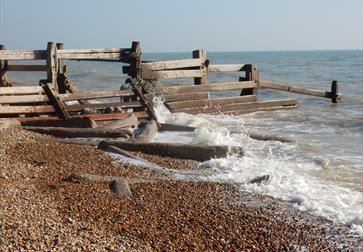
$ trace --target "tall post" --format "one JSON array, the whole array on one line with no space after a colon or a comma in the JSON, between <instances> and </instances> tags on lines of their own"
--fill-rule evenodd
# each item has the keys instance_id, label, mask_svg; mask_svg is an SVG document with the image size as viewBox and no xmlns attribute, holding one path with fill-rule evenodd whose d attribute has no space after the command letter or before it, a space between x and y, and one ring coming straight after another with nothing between
<instances>
[{"instance_id":1,"label":"tall post","mask_svg":"<svg viewBox=\"0 0 363 252\"><path fill-rule=\"evenodd\" d=\"M4 87L11 86L13 85L8 81L6 74L8 63L8 61L6 60L1 60L0 63L0 87ZM0 45L0 50L4 50L6 49L5 45Z\"/></svg>"},{"instance_id":2,"label":"tall post","mask_svg":"<svg viewBox=\"0 0 363 252\"><path fill-rule=\"evenodd\" d=\"M141 49L140 42L136 41L134 41L133 40L131 49L132 53L132 57L130 61L130 70L129 74L131 77L132 78L140 78L141 76L141 65L142 61L141 54Z\"/></svg>"},{"instance_id":3,"label":"tall post","mask_svg":"<svg viewBox=\"0 0 363 252\"><path fill-rule=\"evenodd\" d=\"M194 80L194 84L196 85L207 84L207 70L206 66L202 65L200 69L204 74L204 76L202 77L195 77ZM206 60L207 59L207 55L205 50L199 49L200 50L195 50L192 52L193 58L202 58Z\"/></svg>"},{"instance_id":4,"label":"tall post","mask_svg":"<svg viewBox=\"0 0 363 252\"><path fill-rule=\"evenodd\" d=\"M63 59L58 59L58 70L57 74L58 92L61 94L63 94L67 92L67 88L64 82L64 78L62 76L65 72L65 65ZM64 48L64 44L62 43L56 43L56 46L57 50L63 50Z\"/></svg>"},{"instance_id":5,"label":"tall post","mask_svg":"<svg viewBox=\"0 0 363 252\"><path fill-rule=\"evenodd\" d=\"M337 80L333 80L332 82L331 89L331 95L332 103L337 103L338 97L338 84Z\"/></svg>"},{"instance_id":6,"label":"tall post","mask_svg":"<svg viewBox=\"0 0 363 252\"><path fill-rule=\"evenodd\" d=\"M241 77L240 76L239 81L254 81L258 87L259 81L259 71L256 64L247 64L244 66L244 70L246 74L246 77ZM257 88L245 88L247 89L242 89L240 96L249 95L256 95L257 93Z\"/></svg>"},{"instance_id":7,"label":"tall post","mask_svg":"<svg viewBox=\"0 0 363 252\"><path fill-rule=\"evenodd\" d=\"M51 83L53 85L54 89L58 91L57 78L57 74L58 70L57 65L58 65L57 58L56 50L57 51L56 45L52 42L48 42L47 47L47 56L46 60L47 66L47 83Z\"/></svg>"}]
</instances>

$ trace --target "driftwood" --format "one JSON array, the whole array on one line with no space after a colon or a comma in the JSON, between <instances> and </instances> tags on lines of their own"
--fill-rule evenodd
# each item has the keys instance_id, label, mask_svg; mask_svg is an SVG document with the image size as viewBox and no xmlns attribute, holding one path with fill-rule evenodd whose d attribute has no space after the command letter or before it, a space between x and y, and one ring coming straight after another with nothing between
<instances>
[{"instance_id":1,"label":"driftwood","mask_svg":"<svg viewBox=\"0 0 363 252\"><path fill-rule=\"evenodd\" d=\"M125 129L119 129L115 130L111 129L95 128L94 129L90 128L79 128L47 127L36 127L24 126L23 129L43 134L53 135L53 136L66 138L87 137L94 137L117 138L129 138L132 134L131 130Z\"/></svg>"},{"instance_id":2,"label":"driftwood","mask_svg":"<svg viewBox=\"0 0 363 252\"><path fill-rule=\"evenodd\" d=\"M208 160L212 158L220 158L225 157L232 153L238 156L243 156L243 150L241 147L233 146L220 146L198 145L183 144L161 143L139 143L127 141L101 141L98 146L98 148L103 149L107 148L109 146L113 145L121 149L131 151L139 151L144 153L177 158L184 159L189 159L199 161L204 161Z\"/></svg>"},{"instance_id":3,"label":"driftwood","mask_svg":"<svg viewBox=\"0 0 363 252\"><path fill-rule=\"evenodd\" d=\"M78 182L97 183L102 183L109 184L110 188L111 191L119 195L124 196L132 196L132 194L127 180L123 178L114 176L107 176L97 175L85 173L74 173L69 176L66 180L74 182Z\"/></svg>"},{"instance_id":4,"label":"driftwood","mask_svg":"<svg viewBox=\"0 0 363 252\"><path fill-rule=\"evenodd\" d=\"M136 142L151 142L154 138L157 132L158 132L158 128L157 124L155 120L151 120L142 128L138 134L136 134L134 138Z\"/></svg>"}]
</instances>

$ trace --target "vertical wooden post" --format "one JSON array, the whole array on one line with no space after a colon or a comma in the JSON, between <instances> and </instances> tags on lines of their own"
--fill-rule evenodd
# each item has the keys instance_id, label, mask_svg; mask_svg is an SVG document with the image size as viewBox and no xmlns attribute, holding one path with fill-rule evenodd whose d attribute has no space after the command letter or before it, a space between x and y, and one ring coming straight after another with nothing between
<instances>
[{"instance_id":1,"label":"vertical wooden post","mask_svg":"<svg viewBox=\"0 0 363 252\"><path fill-rule=\"evenodd\" d=\"M62 94L67 92L67 88L64 82L65 80L66 79L62 77L65 72L65 65L63 59L58 59L58 70L57 75L58 91L61 95ZM57 50L63 50L64 48L64 44L62 43L56 43L56 46Z\"/></svg>"},{"instance_id":2,"label":"vertical wooden post","mask_svg":"<svg viewBox=\"0 0 363 252\"><path fill-rule=\"evenodd\" d=\"M46 61L48 69L47 72L47 83L51 83L53 85L54 89L58 91L57 78L57 64L56 45L52 42L48 42L47 47L47 56Z\"/></svg>"},{"instance_id":3,"label":"vertical wooden post","mask_svg":"<svg viewBox=\"0 0 363 252\"><path fill-rule=\"evenodd\" d=\"M331 89L331 95L332 103L337 103L338 93L338 84L337 80L333 80L332 82Z\"/></svg>"},{"instance_id":4,"label":"vertical wooden post","mask_svg":"<svg viewBox=\"0 0 363 252\"><path fill-rule=\"evenodd\" d=\"M142 60L141 55L141 49L140 42L136 41L134 41L133 40L131 49L132 53L132 57L130 63L130 69L129 74L131 77L132 78L140 78L141 76L141 64Z\"/></svg>"},{"instance_id":5,"label":"vertical wooden post","mask_svg":"<svg viewBox=\"0 0 363 252\"><path fill-rule=\"evenodd\" d=\"M8 64L8 62L7 60L4 60L0 61L0 88L1 86L3 87L12 86L12 85L7 79L6 73ZM5 45L0 45L0 50L4 50L6 49Z\"/></svg>"},{"instance_id":6,"label":"vertical wooden post","mask_svg":"<svg viewBox=\"0 0 363 252\"><path fill-rule=\"evenodd\" d=\"M204 66L202 66L201 69L204 73L204 76L202 77L195 77L194 80L194 84L196 85L207 84L207 68ZM204 58L206 61L207 57L206 51L199 49L200 50L195 50L192 52L193 58Z\"/></svg>"},{"instance_id":7,"label":"vertical wooden post","mask_svg":"<svg viewBox=\"0 0 363 252\"><path fill-rule=\"evenodd\" d=\"M254 81L258 87L259 79L259 71L256 64L247 64L244 66L244 70L246 73L246 77L241 77L240 76L239 81ZM240 96L249 95L256 95L257 93L257 88L248 88L246 89L242 89Z\"/></svg>"}]
</instances>

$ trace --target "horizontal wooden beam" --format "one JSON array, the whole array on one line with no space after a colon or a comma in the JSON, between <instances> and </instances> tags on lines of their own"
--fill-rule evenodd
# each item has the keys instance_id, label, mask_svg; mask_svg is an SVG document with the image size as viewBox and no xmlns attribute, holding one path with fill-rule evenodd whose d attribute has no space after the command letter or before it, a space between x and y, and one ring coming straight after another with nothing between
<instances>
[{"instance_id":1,"label":"horizontal wooden beam","mask_svg":"<svg viewBox=\"0 0 363 252\"><path fill-rule=\"evenodd\" d=\"M66 101L73 100L92 99L108 98L112 97L131 96L135 95L133 91L129 90L113 90L109 91L98 91L80 92L76 93L60 94L59 96L62 100Z\"/></svg>"},{"instance_id":2,"label":"horizontal wooden beam","mask_svg":"<svg viewBox=\"0 0 363 252\"><path fill-rule=\"evenodd\" d=\"M297 107L296 105L293 105L289 106L280 106L263 108L245 109L241 110L237 110L227 111L223 112L224 115L240 115L252 113L256 112L273 111L285 110L289 110L296 109ZM220 114L220 112L215 112L217 113L210 113L213 114Z\"/></svg>"},{"instance_id":3,"label":"horizontal wooden beam","mask_svg":"<svg viewBox=\"0 0 363 252\"><path fill-rule=\"evenodd\" d=\"M11 95L9 96L1 96L0 99L0 104L17 104L26 103L43 102L47 102L49 101L48 96L44 95Z\"/></svg>"},{"instance_id":4,"label":"horizontal wooden beam","mask_svg":"<svg viewBox=\"0 0 363 252\"><path fill-rule=\"evenodd\" d=\"M102 121L117 120L126 118L131 115L134 115L139 118L149 118L149 116L147 112L143 111L139 112L133 112L117 113L101 114L97 114L79 115L74 115L70 117L73 118L89 118L93 119L97 121Z\"/></svg>"},{"instance_id":5,"label":"horizontal wooden beam","mask_svg":"<svg viewBox=\"0 0 363 252\"><path fill-rule=\"evenodd\" d=\"M201 77L205 75L206 74L204 71L200 70L166 70L164 71L142 71L142 78L145 79L156 79L175 78L180 78L197 77Z\"/></svg>"},{"instance_id":6,"label":"horizontal wooden beam","mask_svg":"<svg viewBox=\"0 0 363 252\"><path fill-rule=\"evenodd\" d=\"M130 108L141 107L142 105L140 101L130 101L132 102L128 102L108 103L91 103L87 104L67 105L66 107L67 111L81 111L85 109L85 108L96 109L101 109L113 107L113 108L117 107L126 108Z\"/></svg>"},{"instance_id":7,"label":"horizontal wooden beam","mask_svg":"<svg viewBox=\"0 0 363 252\"><path fill-rule=\"evenodd\" d=\"M47 69L48 69L46 65L8 65L6 69L8 71L47 71Z\"/></svg>"},{"instance_id":8,"label":"horizontal wooden beam","mask_svg":"<svg viewBox=\"0 0 363 252\"><path fill-rule=\"evenodd\" d=\"M51 113L55 112L53 106L49 105L45 105L43 106L0 106L0 114L27 114L46 113Z\"/></svg>"},{"instance_id":9,"label":"horizontal wooden beam","mask_svg":"<svg viewBox=\"0 0 363 252\"><path fill-rule=\"evenodd\" d=\"M224 64L222 65L209 65L208 68L208 72L236 72L243 71L243 69L245 65L243 64Z\"/></svg>"},{"instance_id":10,"label":"horizontal wooden beam","mask_svg":"<svg viewBox=\"0 0 363 252\"><path fill-rule=\"evenodd\" d=\"M12 95L29 94L39 94L44 93L44 91L43 87L39 86L23 86L19 87L0 87L0 95Z\"/></svg>"},{"instance_id":11,"label":"horizontal wooden beam","mask_svg":"<svg viewBox=\"0 0 363 252\"><path fill-rule=\"evenodd\" d=\"M165 87L163 88L163 92L167 94L182 93L198 92L215 91L231 90L238 89L249 88L253 88L257 87L255 81L245 81L241 82L232 82L218 83L202 85L192 86L177 86Z\"/></svg>"},{"instance_id":12,"label":"horizontal wooden beam","mask_svg":"<svg viewBox=\"0 0 363 252\"><path fill-rule=\"evenodd\" d=\"M0 60L42 60L46 59L46 50L1 50L0 53Z\"/></svg>"},{"instance_id":13,"label":"horizontal wooden beam","mask_svg":"<svg viewBox=\"0 0 363 252\"><path fill-rule=\"evenodd\" d=\"M260 81L259 83L259 87L264 88L276 90L289 92L296 93L313 96L328 98L331 98L330 92L323 91L321 90L311 89L300 87L296 87L285 84L279 84L267 81Z\"/></svg>"},{"instance_id":14,"label":"horizontal wooden beam","mask_svg":"<svg viewBox=\"0 0 363 252\"><path fill-rule=\"evenodd\" d=\"M188 101L194 100L207 99L208 99L208 92L197 92L192 94L190 93L171 94L165 94L161 95L166 102ZM147 94L144 96L148 99L152 99L153 95L149 94Z\"/></svg>"},{"instance_id":15,"label":"horizontal wooden beam","mask_svg":"<svg viewBox=\"0 0 363 252\"><path fill-rule=\"evenodd\" d=\"M249 102L256 101L257 99L256 95L247 95L245 96L228 97L224 98L206 99L191 101L167 102L167 106L173 111L179 109L202 107L212 107L230 104L239 103Z\"/></svg>"},{"instance_id":16,"label":"horizontal wooden beam","mask_svg":"<svg viewBox=\"0 0 363 252\"><path fill-rule=\"evenodd\" d=\"M175 60L159 61L143 63L142 64L141 66L143 71L152 70L160 70L175 69L180 68L197 67L201 67L205 61L205 59L203 58L197 58L195 59L191 59Z\"/></svg>"},{"instance_id":17,"label":"horizontal wooden beam","mask_svg":"<svg viewBox=\"0 0 363 252\"><path fill-rule=\"evenodd\" d=\"M203 108L204 107L195 108L175 109L174 112L182 112L191 114L208 113L221 113L240 110L244 110L265 108L269 107L286 106L294 106L298 103L296 99L285 99L283 100L279 100L261 101L255 102L239 103L235 103L223 105L217 107Z\"/></svg>"}]
</instances>

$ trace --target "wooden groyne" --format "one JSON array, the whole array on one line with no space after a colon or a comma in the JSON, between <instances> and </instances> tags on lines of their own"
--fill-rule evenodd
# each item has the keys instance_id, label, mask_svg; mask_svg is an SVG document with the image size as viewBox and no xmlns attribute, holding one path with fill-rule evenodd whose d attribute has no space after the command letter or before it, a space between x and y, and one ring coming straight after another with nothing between
<instances>
[{"instance_id":1,"label":"wooden groyne","mask_svg":"<svg viewBox=\"0 0 363 252\"><path fill-rule=\"evenodd\" d=\"M130 115L134 115L141 120L156 119L153 110L153 97L158 96L163 96L165 104L172 112L182 112L192 114L206 113L215 114L221 113L235 115L259 111L287 109L295 108L298 101L294 99L272 100L259 100L257 89L264 88L327 98L336 103L340 97L337 92L337 82L333 81L331 91L315 90L267 81L260 79L258 66L254 64L212 64L204 50L194 50L190 59L154 61L143 61L140 42L133 42L130 48L69 49L65 49L62 43L48 42L46 50L6 50L4 46L0 46L0 118L16 118L24 125L37 126L48 125L66 127L79 127L76 125L87 125L83 120L91 120L101 125L113 120L124 119ZM126 83L128 87L116 90L81 91L67 74L68 68L64 60L106 61L119 63L123 73L128 76ZM39 80L39 85L35 86L26 85L22 86L15 86L5 73L14 71L19 72L46 72L47 79ZM234 73L239 72L243 75L236 80L228 82L210 83L208 79L208 73ZM225 97L217 94L229 90L237 90L233 96ZM167 85L161 82L165 79L172 79L175 84ZM193 78L194 85L183 83L187 78ZM118 102L105 102L105 98L118 98ZM28 60L33 64L17 64L13 62ZM43 60L46 64L38 64L39 60Z\"/></svg>"}]
</instances>

